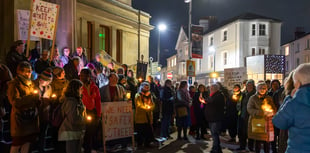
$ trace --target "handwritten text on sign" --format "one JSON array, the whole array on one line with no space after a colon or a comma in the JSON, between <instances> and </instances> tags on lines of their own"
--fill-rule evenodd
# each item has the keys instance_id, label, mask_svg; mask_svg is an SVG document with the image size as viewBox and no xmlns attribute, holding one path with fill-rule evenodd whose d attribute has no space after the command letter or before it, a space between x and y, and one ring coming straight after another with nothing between
<instances>
[{"instance_id":1,"label":"handwritten text on sign","mask_svg":"<svg viewBox=\"0 0 310 153\"><path fill-rule=\"evenodd\" d=\"M53 38L55 30L57 14L57 10L59 7L59 6L55 4L42 1L38 0L33 0L32 20L31 25L31 34L32 36L36 36L42 38L53 40Z\"/></svg>"},{"instance_id":2,"label":"handwritten text on sign","mask_svg":"<svg viewBox=\"0 0 310 153\"><path fill-rule=\"evenodd\" d=\"M102 103L103 117L104 130L105 140L110 140L132 136L133 132L132 117L132 105L131 103L120 101L122 102L106 102Z\"/></svg>"},{"instance_id":3,"label":"handwritten text on sign","mask_svg":"<svg viewBox=\"0 0 310 153\"><path fill-rule=\"evenodd\" d=\"M242 67L238 68L234 68L224 69L224 85L230 90L232 90L235 84L243 85L242 84L242 82L247 79L247 75L246 68Z\"/></svg>"},{"instance_id":4,"label":"handwritten text on sign","mask_svg":"<svg viewBox=\"0 0 310 153\"><path fill-rule=\"evenodd\" d=\"M28 10L17 10L17 15L18 31L18 40L26 40L28 39L28 35L29 23L30 11ZM39 40L39 38L35 37L30 37L30 40Z\"/></svg>"}]
</instances>

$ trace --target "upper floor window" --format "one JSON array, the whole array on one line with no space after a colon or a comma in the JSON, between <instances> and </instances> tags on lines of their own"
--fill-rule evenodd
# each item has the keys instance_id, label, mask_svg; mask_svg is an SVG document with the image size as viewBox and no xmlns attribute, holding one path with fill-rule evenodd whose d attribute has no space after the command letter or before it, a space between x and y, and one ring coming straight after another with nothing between
<instances>
[{"instance_id":1,"label":"upper floor window","mask_svg":"<svg viewBox=\"0 0 310 153\"><path fill-rule=\"evenodd\" d=\"M264 24L259 24L259 35L261 36L265 36L266 34L266 25Z\"/></svg>"},{"instance_id":2,"label":"upper floor window","mask_svg":"<svg viewBox=\"0 0 310 153\"><path fill-rule=\"evenodd\" d=\"M227 65L227 52L223 52L223 65Z\"/></svg>"},{"instance_id":3,"label":"upper floor window","mask_svg":"<svg viewBox=\"0 0 310 153\"><path fill-rule=\"evenodd\" d=\"M209 46L213 46L214 39L212 35L210 38L210 41Z\"/></svg>"},{"instance_id":4,"label":"upper floor window","mask_svg":"<svg viewBox=\"0 0 310 153\"><path fill-rule=\"evenodd\" d=\"M223 31L223 41L226 41L227 39L227 30Z\"/></svg>"},{"instance_id":5,"label":"upper floor window","mask_svg":"<svg viewBox=\"0 0 310 153\"><path fill-rule=\"evenodd\" d=\"M252 24L252 36L255 36L256 34L256 25L254 24Z\"/></svg>"},{"instance_id":6,"label":"upper floor window","mask_svg":"<svg viewBox=\"0 0 310 153\"><path fill-rule=\"evenodd\" d=\"M252 48L252 56L255 56L256 52L255 54L255 48Z\"/></svg>"},{"instance_id":7,"label":"upper floor window","mask_svg":"<svg viewBox=\"0 0 310 153\"><path fill-rule=\"evenodd\" d=\"M299 52L300 50L300 44L298 42L296 46L297 47L296 50L296 52Z\"/></svg>"},{"instance_id":8,"label":"upper floor window","mask_svg":"<svg viewBox=\"0 0 310 153\"><path fill-rule=\"evenodd\" d=\"M208 56L208 61L209 69L212 69L214 66L214 57L215 56L212 55Z\"/></svg>"}]
</instances>

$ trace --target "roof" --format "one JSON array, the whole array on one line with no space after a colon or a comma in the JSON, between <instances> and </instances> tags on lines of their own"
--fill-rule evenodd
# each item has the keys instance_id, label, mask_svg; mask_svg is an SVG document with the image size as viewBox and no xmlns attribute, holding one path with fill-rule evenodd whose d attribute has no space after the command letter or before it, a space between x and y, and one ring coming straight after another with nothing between
<instances>
[{"instance_id":1,"label":"roof","mask_svg":"<svg viewBox=\"0 0 310 153\"><path fill-rule=\"evenodd\" d=\"M240 15L229 19L222 22L216 26L213 26L215 27L208 30L203 34L205 34L209 33L217 29L233 22L239 20L252 20L259 19L272 20L274 22L282 22L281 20L274 18L264 16L252 13L247 13L249 12L245 13L244 13Z\"/></svg>"},{"instance_id":2,"label":"roof","mask_svg":"<svg viewBox=\"0 0 310 153\"><path fill-rule=\"evenodd\" d=\"M309 32L307 33L306 33L300 36L299 37L294 39L282 44L281 46L291 43L297 40L301 39L306 36L310 35L310 32Z\"/></svg>"}]
</instances>

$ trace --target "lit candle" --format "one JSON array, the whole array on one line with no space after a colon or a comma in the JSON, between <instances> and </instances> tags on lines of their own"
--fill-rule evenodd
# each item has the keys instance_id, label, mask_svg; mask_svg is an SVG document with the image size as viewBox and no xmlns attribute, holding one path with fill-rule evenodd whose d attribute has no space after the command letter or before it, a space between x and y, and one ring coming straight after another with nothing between
<instances>
[{"instance_id":1,"label":"lit candle","mask_svg":"<svg viewBox=\"0 0 310 153\"><path fill-rule=\"evenodd\" d=\"M35 94L38 94L38 90L33 90L34 95Z\"/></svg>"},{"instance_id":2,"label":"lit candle","mask_svg":"<svg viewBox=\"0 0 310 153\"><path fill-rule=\"evenodd\" d=\"M138 78L138 81L141 82L142 82L142 78Z\"/></svg>"},{"instance_id":3,"label":"lit candle","mask_svg":"<svg viewBox=\"0 0 310 153\"><path fill-rule=\"evenodd\" d=\"M88 115L87 118L88 121L91 121L92 119L92 117Z\"/></svg>"},{"instance_id":4,"label":"lit candle","mask_svg":"<svg viewBox=\"0 0 310 153\"><path fill-rule=\"evenodd\" d=\"M53 95L50 97L55 98L57 97L56 94L51 94Z\"/></svg>"},{"instance_id":5,"label":"lit candle","mask_svg":"<svg viewBox=\"0 0 310 153\"><path fill-rule=\"evenodd\" d=\"M129 100L131 97L131 93L129 92L126 93L126 98Z\"/></svg>"},{"instance_id":6,"label":"lit candle","mask_svg":"<svg viewBox=\"0 0 310 153\"><path fill-rule=\"evenodd\" d=\"M144 106L147 108L145 109L150 109L152 107L149 105Z\"/></svg>"},{"instance_id":7,"label":"lit candle","mask_svg":"<svg viewBox=\"0 0 310 153\"><path fill-rule=\"evenodd\" d=\"M262 111L269 112L273 112L273 111L270 105L266 103L268 102L264 101L263 100L263 105L260 107L264 110Z\"/></svg>"}]
</instances>

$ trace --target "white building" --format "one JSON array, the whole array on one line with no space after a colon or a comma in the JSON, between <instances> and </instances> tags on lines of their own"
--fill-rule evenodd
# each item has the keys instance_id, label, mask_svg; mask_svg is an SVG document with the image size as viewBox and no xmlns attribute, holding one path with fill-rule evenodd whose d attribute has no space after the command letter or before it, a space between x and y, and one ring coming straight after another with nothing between
<instances>
[{"instance_id":1,"label":"white building","mask_svg":"<svg viewBox=\"0 0 310 153\"><path fill-rule=\"evenodd\" d=\"M285 66L286 76L300 64L305 63L309 63L310 61L310 33L308 33L294 40L284 44L281 47L281 53L286 57Z\"/></svg>"},{"instance_id":2,"label":"white building","mask_svg":"<svg viewBox=\"0 0 310 153\"><path fill-rule=\"evenodd\" d=\"M280 55L280 44L281 24L280 20L254 14L250 13L246 13L228 20L216 27L207 31L203 37L203 60L198 60L197 67L198 68L196 80L202 83L210 83L214 80L209 77L209 74L214 71L219 72L221 77L217 81L223 81L223 71L227 68L231 68L246 67L246 57L258 55L269 54Z\"/></svg>"}]
</instances>

